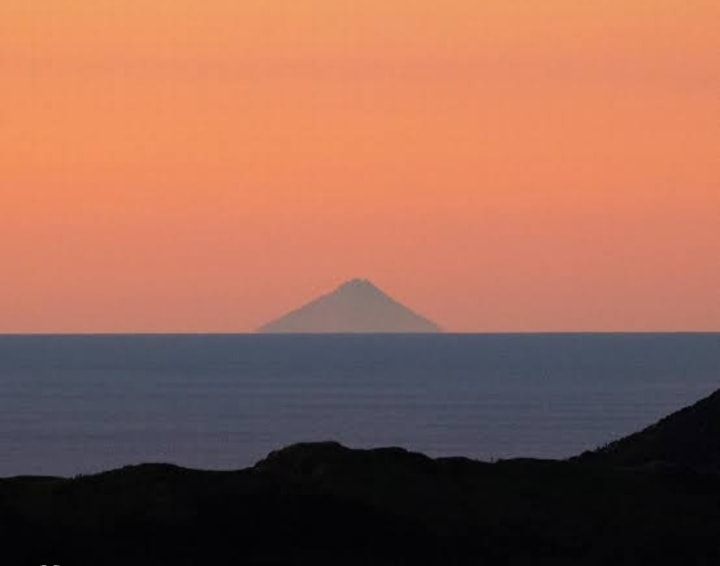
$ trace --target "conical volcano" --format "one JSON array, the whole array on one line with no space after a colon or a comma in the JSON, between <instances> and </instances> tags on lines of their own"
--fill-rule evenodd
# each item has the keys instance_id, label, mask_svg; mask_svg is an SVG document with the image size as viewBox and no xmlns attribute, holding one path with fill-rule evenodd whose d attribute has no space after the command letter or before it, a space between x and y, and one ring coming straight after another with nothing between
<instances>
[{"instance_id":1,"label":"conical volcano","mask_svg":"<svg viewBox=\"0 0 720 566\"><path fill-rule=\"evenodd\" d=\"M353 279L341 285L331 293L321 296L301 307L259 328L257 332L266 333L429 333L442 332L439 326L396 301L366 279Z\"/></svg>"}]
</instances>

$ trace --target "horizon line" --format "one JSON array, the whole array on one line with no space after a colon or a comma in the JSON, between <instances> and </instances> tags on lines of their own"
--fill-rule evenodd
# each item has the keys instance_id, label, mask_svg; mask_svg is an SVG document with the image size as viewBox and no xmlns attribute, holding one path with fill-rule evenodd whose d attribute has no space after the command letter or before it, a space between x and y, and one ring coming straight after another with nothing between
<instances>
[{"instance_id":1,"label":"horizon line","mask_svg":"<svg viewBox=\"0 0 720 566\"><path fill-rule=\"evenodd\" d=\"M683 329L671 330L662 330L499 330L465 331L415 332L284 332L234 331L66 331L50 332L42 331L0 332L0 337L27 336L242 336L246 335L263 336L374 336L435 336L440 335L449 336L476 335L613 335L621 334L636 335L661 334L720 334L720 329L714 330L691 330Z\"/></svg>"}]
</instances>

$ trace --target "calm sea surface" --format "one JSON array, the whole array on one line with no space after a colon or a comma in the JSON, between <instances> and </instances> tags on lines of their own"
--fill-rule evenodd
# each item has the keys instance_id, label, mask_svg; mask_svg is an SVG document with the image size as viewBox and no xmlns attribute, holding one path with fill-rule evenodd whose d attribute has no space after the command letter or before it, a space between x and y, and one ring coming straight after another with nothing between
<instances>
[{"instance_id":1,"label":"calm sea surface","mask_svg":"<svg viewBox=\"0 0 720 566\"><path fill-rule=\"evenodd\" d=\"M220 335L0 336L0 476L23 474L76 474L147 461L165 461L193 467L228 469L249 466L272 450L294 442L335 439L354 447L399 445L433 455L464 455L487 460L518 456L567 457L644 427L659 418L720 388L720 334L539 334L535 335L359 335L313 336Z\"/></svg>"}]
</instances>

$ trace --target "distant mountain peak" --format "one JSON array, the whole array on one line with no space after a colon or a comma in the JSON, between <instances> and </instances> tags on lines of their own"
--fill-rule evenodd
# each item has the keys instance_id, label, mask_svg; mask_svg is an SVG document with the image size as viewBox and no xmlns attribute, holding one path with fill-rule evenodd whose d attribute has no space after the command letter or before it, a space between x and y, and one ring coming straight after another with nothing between
<instances>
[{"instance_id":1,"label":"distant mountain peak","mask_svg":"<svg viewBox=\"0 0 720 566\"><path fill-rule=\"evenodd\" d=\"M344 293L373 293L385 295L385 293L368 279L364 278L355 278L344 282L336 288L335 292Z\"/></svg>"},{"instance_id":2,"label":"distant mountain peak","mask_svg":"<svg viewBox=\"0 0 720 566\"><path fill-rule=\"evenodd\" d=\"M257 332L266 333L429 333L442 331L439 326L395 300L366 278L354 278L343 283L330 293L320 296L301 307L259 328Z\"/></svg>"},{"instance_id":3,"label":"distant mountain peak","mask_svg":"<svg viewBox=\"0 0 720 566\"><path fill-rule=\"evenodd\" d=\"M378 289L369 279L363 278L354 278L349 280L348 280L338 286L337 290L345 290L365 288L371 288Z\"/></svg>"},{"instance_id":4,"label":"distant mountain peak","mask_svg":"<svg viewBox=\"0 0 720 566\"><path fill-rule=\"evenodd\" d=\"M341 288L345 287L362 286L368 286L375 287L369 279L360 277L358 277L346 281L339 286Z\"/></svg>"}]
</instances>

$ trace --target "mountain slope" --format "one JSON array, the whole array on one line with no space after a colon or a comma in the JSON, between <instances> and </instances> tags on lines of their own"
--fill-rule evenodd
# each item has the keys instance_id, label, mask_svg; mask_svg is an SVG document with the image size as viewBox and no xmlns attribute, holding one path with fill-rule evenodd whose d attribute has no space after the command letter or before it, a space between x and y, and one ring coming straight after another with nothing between
<instances>
[{"instance_id":1,"label":"mountain slope","mask_svg":"<svg viewBox=\"0 0 720 566\"><path fill-rule=\"evenodd\" d=\"M442 331L436 324L414 312L390 297L366 279L354 279L343 284L331 293L324 295L289 313L259 328L257 332L266 333L430 333Z\"/></svg>"},{"instance_id":2,"label":"mountain slope","mask_svg":"<svg viewBox=\"0 0 720 566\"><path fill-rule=\"evenodd\" d=\"M432 458L397 448L358 450L328 442L291 446L273 453L250 469L234 471L200 471L159 464L139 465L79 478L0 478L0 525L3 535L3 565L71 564L77 566L198 566L226 564L294 566L300 565L489 566L569 566L719 564L720 556L717 534L720 523L720 483L715 475L665 473L657 470L632 470L523 459L489 464L458 458Z\"/></svg>"},{"instance_id":3,"label":"mountain slope","mask_svg":"<svg viewBox=\"0 0 720 566\"><path fill-rule=\"evenodd\" d=\"M691 469L703 472L720 473L720 391L716 391L709 396L664 418L643 430L614 442L598 450L580 455L576 460L582 462L623 467L662 467Z\"/></svg>"}]
</instances>

